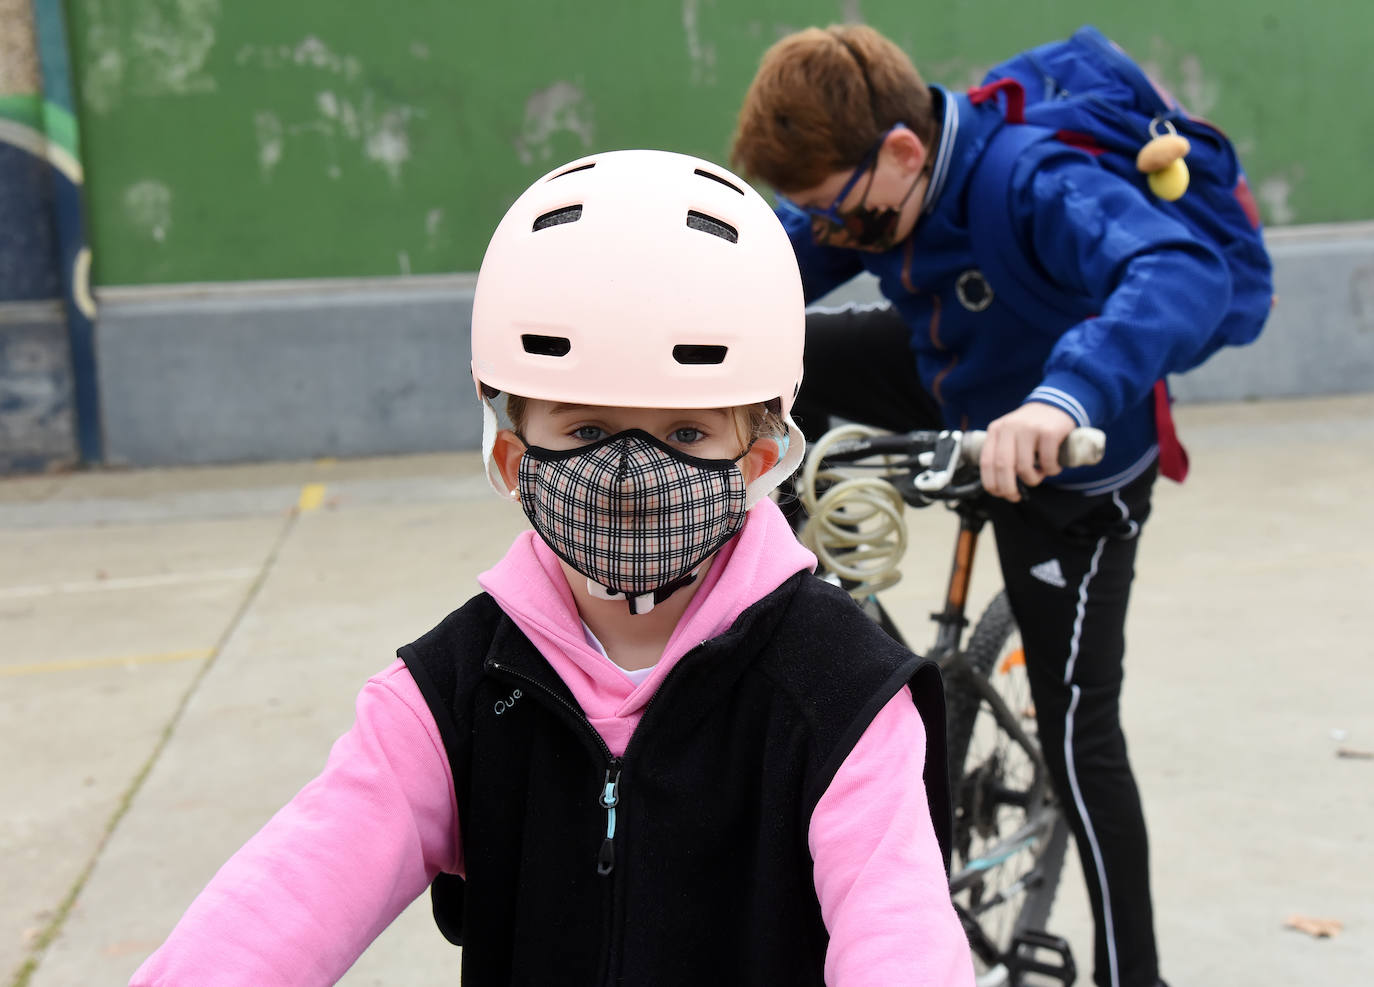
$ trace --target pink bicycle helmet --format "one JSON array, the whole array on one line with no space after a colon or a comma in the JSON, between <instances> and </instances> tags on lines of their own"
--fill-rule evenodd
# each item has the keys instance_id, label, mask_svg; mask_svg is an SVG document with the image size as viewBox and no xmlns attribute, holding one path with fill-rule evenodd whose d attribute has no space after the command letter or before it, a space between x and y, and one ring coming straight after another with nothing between
<instances>
[{"instance_id":1,"label":"pink bicycle helmet","mask_svg":"<svg viewBox=\"0 0 1374 987\"><path fill-rule=\"evenodd\" d=\"M805 444L789 413L801 381L805 318L802 285L792 245L769 205L749 185L718 165L685 155L651 150L629 150L592 155L562 166L535 182L509 209L491 239L478 276L472 315L472 372L488 416L484 446L489 475L499 491L506 488L489 460L496 422L489 401L498 391L551 401L627 407L716 408L765 403L783 415L789 431L782 463L748 490L751 504L797 467Z\"/></svg>"}]
</instances>

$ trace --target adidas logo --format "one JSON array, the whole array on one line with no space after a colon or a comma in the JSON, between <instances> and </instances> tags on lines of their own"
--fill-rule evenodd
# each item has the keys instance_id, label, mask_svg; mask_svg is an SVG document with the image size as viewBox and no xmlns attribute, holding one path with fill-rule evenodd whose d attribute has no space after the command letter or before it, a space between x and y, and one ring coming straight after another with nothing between
<instances>
[{"instance_id":1,"label":"adidas logo","mask_svg":"<svg viewBox=\"0 0 1374 987\"><path fill-rule=\"evenodd\" d=\"M1049 585L1059 588L1065 588L1067 584L1059 559L1052 559L1032 566L1029 571L1031 576Z\"/></svg>"}]
</instances>

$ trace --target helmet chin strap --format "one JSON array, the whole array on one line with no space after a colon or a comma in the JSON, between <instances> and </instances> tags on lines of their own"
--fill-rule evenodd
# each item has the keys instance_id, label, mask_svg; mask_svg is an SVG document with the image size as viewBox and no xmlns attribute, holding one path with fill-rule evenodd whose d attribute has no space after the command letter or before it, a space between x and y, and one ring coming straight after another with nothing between
<instances>
[{"instance_id":1,"label":"helmet chin strap","mask_svg":"<svg viewBox=\"0 0 1374 987\"><path fill-rule=\"evenodd\" d=\"M482 453L484 466L488 482L497 493L503 497L509 496L511 492L494 461L493 454L495 442L500 426L495 408L491 400L485 394L481 394L480 398L483 409L483 422Z\"/></svg>"},{"instance_id":2,"label":"helmet chin strap","mask_svg":"<svg viewBox=\"0 0 1374 987\"><path fill-rule=\"evenodd\" d=\"M630 595L620 591L610 589L588 577L586 581L589 594L596 599L611 601L625 599L632 616L651 612L657 604L661 603L678 590L692 584L697 578L700 572L700 568L649 593L637 595Z\"/></svg>"}]
</instances>

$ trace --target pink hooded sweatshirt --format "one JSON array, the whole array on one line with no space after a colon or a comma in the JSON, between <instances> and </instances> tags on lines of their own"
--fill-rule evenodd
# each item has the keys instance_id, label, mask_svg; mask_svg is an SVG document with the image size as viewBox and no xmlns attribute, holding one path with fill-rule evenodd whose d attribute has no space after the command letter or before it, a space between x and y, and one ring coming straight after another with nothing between
<instances>
[{"instance_id":1,"label":"pink hooded sweatshirt","mask_svg":"<svg viewBox=\"0 0 1374 987\"><path fill-rule=\"evenodd\" d=\"M133 974L132 987L334 984L400 912L425 890L439 871L465 872L451 771L434 719L404 664L398 661L367 682L357 700L356 724L333 747L324 770L226 863L191 905L164 944ZM922 779L925 730L905 686L872 721L815 807L808 834L822 916L830 935L824 975L829 987L947 987L974 983L969 947L952 907ZM622 755L648 700L675 663L696 644L720 634L749 606L816 561L797 541L771 499L753 506L741 534L718 553L651 675L637 687L589 641L557 557L530 531L519 536L503 560L478 580L557 671L614 754Z\"/></svg>"}]
</instances>

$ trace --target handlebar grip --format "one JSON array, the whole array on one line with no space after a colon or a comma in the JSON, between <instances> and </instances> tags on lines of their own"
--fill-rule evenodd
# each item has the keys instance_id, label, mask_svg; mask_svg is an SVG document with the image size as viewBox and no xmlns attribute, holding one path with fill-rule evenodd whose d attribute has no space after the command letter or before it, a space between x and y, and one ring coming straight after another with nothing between
<instances>
[{"instance_id":1,"label":"handlebar grip","mask_svg":"<svg viewBox=\"0 0 1374 987\"><path fill-rule=\"evenodd\" d=\"M1101 461L1105 453L1106 437L1102 430L1089 427L1076 428L1066 437L1059 450L1059 464L1065 468L1094 465Z\"/></svg>"},{"instance_id":2,"label":"handlebar grip","mask_svg":"<svg viewBox=\"0 0 1374 987\"><path fill-rule=\"evenodd\" d=\"M1106 434L1100 429L1089 427L1074 428L1064 440L1059 449L1059 465L1065 468L1093 465L1101 461L1105 452ZM986 436L986 431L977 430L964 433L961 448L961 455L966 463L975 463L979 458Z\"/></svg>"}]
</instances>

